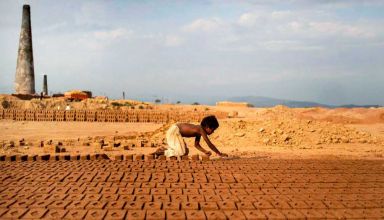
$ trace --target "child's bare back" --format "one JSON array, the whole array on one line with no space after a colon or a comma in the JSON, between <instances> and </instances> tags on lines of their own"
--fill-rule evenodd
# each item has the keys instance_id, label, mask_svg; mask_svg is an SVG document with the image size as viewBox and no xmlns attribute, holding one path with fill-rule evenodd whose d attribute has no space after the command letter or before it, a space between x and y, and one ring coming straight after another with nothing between
<instances>
[{"instance_id":1,"label":"child's bare back","mask_svg":"<svg viewBox=\"0 0 384 220\"><path fill-rule=\"evenodd\" d=\"M177 126L178 126L180 130L180 135L181 133L182 137L193 137L200 136L203 134L201 134L203 129L202 128L200 125L196 125L187 123L178 123Z\"/></svg>"}]
</instances>

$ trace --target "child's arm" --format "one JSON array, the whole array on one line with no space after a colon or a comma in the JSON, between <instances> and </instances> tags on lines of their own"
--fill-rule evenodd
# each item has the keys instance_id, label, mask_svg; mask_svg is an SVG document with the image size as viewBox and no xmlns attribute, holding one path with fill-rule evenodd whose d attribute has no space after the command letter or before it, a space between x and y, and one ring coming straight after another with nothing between
<instances>
[{"instance_id":1,"label":"child's arm","mask_svg":"<svg viewBox=\"0 0 384 220\"><path fill-rule=\"evenodd\" d=\"M202 129L202 133L201 131L203 137L207 144L210 149L220 156L228 156L227 154L221 153L209 139L205 131L203 130L205 129Z\"/></svg>"},{"instance_id":2,"label":"child's arm","mask_svg":"<svg viewBox=\"0 0 384 220\"><path fill-rule=\"evenodd\" d=\"M209 156L212 154L211 152L206 150L202 147L201 148L200 141L201 136L199 134L197 137L196 135L195 142L195 147L200 151L204 153Z\"/></svg>"}]
</instances>

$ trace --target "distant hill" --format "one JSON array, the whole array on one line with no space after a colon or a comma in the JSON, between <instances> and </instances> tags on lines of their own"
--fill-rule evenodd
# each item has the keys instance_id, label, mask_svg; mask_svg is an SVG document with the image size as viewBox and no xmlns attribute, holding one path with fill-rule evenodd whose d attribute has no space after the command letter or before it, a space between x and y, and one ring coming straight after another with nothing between
<instances>
[{"instance_id":1,"label":"distant hill","mask_svg":"<svg viewBox=\"0 0 384 220\"><path fill-rule=\"evenodd\" d=\"M337 108L341 107L346 108L354 108L361 107L365 108L374 107L382 107L378 105L356 105L352 104L348 105L339 105L341 106L328 105L314 102L300 101L291 100L279 99L272 98L259 96L244 96L242 97L233 97L228 99L228 101L239 102L247 102L255 106L256 107L273 107L277 105L282 105L293 108L319 107L332 108Z\"/></svg>"}]
</instances>

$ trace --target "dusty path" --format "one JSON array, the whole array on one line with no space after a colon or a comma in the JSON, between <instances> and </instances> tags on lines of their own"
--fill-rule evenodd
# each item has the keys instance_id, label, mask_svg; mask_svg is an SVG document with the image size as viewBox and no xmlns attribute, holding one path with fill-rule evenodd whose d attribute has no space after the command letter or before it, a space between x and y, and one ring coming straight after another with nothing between
<instances>
[{"instance_id":1,"label":"dusty path","mask_svg":"<svg viewBox=\"0 0 384 220\"><path fill-rule=\"evenodd\" d=\"M107 122L103 123L81 122L42 122L18 121L0 120L0 140L9 140L11 139L18 140L22 138L29 140L45 140L49 139L53 140L62 139L73 139L86 137L101 136L128 135L132 134L134 132L146 132L153 131L162 126L161 124L147 123L109 123Z\"/></svg>"}]
</instances>

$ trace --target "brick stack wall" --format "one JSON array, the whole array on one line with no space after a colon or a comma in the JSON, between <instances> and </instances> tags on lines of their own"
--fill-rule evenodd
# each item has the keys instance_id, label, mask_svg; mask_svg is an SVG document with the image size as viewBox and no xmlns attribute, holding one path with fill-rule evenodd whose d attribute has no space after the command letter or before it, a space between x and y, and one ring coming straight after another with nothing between
<instances>
[{"instance_id":1,"label":"brick stack wall","mask_svg":"<svg viewBox=\"0 0 384 220\"><path fill-rule=\"evenodd\" d=\"M171 121L186 122L201 121L206 115L215 115L217 118L222 119L227 117L227 113L223 112L210 112L212 111L200 112L196 111L190 112L173 112L150 110L130 110L126 111L114 110L68 110L70 111L62 110L33 110L9 109L3 110L0 110L0 119L23 121L77 121L82 122L86 121L91 122L129 122L133 123L137 122L144 123L166 123Z\"/></svg>"}]
</instances>

